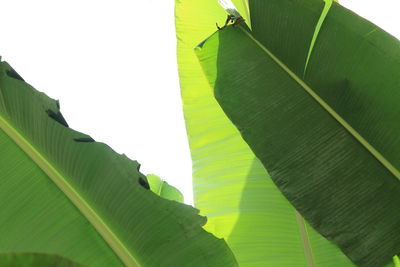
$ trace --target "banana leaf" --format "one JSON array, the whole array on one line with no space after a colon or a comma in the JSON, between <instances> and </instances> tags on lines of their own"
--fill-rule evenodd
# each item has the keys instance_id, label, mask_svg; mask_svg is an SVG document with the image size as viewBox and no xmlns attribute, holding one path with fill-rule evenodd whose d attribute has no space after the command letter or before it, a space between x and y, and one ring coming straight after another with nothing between
<instances>
[{"instance_id":1,"label":"banana leaf","mask_svg":"<svg viewBox=\"0 0 400 267\"><path fill-rule=\"evenodd\" d=\"M398 126L394 123L400 111L395 105L399 99L400 44L397 40L377 27L337 4L318 1L264 1L250 0L252 32L243 26L238 27L230 26L218 32L201 44L197 49L199 57L219 103L240 132L255 154L263 163L277 186L302 215L325 237L338 245L349 258L359 266L381 266L389 262L394 255L400 252L400 214L396 210L400 202L400 188L397 156Z\"/></svg>"},{"instance_id":2,"label":"banana leaf","mask_svg":"<svg viewBox=\"0 0 400 267\"><path fill-rule=\"evenodd\" d=\"M49 266L64 267L84 267L84 265L79 264L70 260L59 256L54 254L29 253L0 253L0 266L13 267L33 267L38 266L45 267Z\"/></svg>"},{"instance_id":3,"label":"banana leaf","mask_svg":"<svg viewBox=\"0 0 400 267\"><path fill-rule=\"evenodd\" d=\"M182 194L179 190L174 187L170 185L165 181L161 180L162 179L158 176L153 174L149 174L148 176L147 174L147 181L150 187L150 190L161 197L167 199L176 201L180 203L184 203L184 198Z\"/></svg>"},{"instance_id":4,"label":"banana leaf","mask_svg":"<svg viewBox=\"0 0 400 267\"><path fill-rule=\"evenodd\" d=\"M145 176L139 172L139 164L123 155L118 154L105 144L94 141L91 137L69 128L60 111L58 102L37 91L28 84L5 62L0 62L0 69L0 238L0 252L11 252L15 253L30 252L49 254L56 254L83 265L94 266L236 266L236 262L232 253L223 240L219 240L203 230L201 226L206 222L206 218L199 216L197 210L189 206L161 198L150 191Z\"/></svg>"},{"instance_id":5,"label":"banana leaf","mask_svg":"<svg viewBox=\"0 0 400 267\"><path fill-rule=\"evenodd\" d=\"M194 203L208 219L205 229L226 239L241 266L274 266L287 267L295 266L342 267L354 265L335 245L324 238L308 225L281 193L270 178L264 167L241 137L239 132L226 116L214 97L212 88L205 77L194 51L194 47L216 30L216 21L221 28L227 16L214 0L176 0L176 24L178 43L178 63L184 114L193 163L193 177ZM232 1L249 25L250 20L247 9L247 1ZM240 68L240 64L232 60L231 65ZM322 12L324 6L320 4L318 9ZM318 23L319 17L315 17L314 23Z\"/></svg>"}]
</instances>

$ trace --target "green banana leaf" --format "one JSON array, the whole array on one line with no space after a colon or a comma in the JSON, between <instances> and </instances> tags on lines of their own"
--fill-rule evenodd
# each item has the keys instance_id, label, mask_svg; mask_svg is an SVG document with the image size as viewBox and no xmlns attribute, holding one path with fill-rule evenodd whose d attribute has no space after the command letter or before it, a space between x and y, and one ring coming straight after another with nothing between
<instances>
[{"instance_id":1,"label":"green banana leaf","mask_svg":"<svg viewBox=\"0 0 400 267\"><path fill-rule=\"evenodd\" d=\"M149 174L148 176L147 174L147 180L151 191L163 198L176 201L180 203L184 203L184 198L182 194L179 190L174 187L170 185L165 181L161 180L162 179L158 176L153 174Z\"/></svg>"},{"instance_id":2,"label":"green banana leaf","mask_svg":"<svg viewBox=\"0 0 400 267\"><path fill-rule=\"evenodd\" d=\"M195 206L209 218L205 228L219 237L224 237L235 254L240 266L274 266L286 267L297 266L342 267L354 265L335 245L329 242L308 225L283 196L273 183L265 169L241 137L239 132L228 119L214 98L212 89L204 75L193 48L216 30L215 22L222 26L227 16L214 0L176 0L176 24L178 43L178 64L184 113L193 163L193 185ZM241 13L249 23L246 1L233 1ZM231 66L241 67L234 61ZM324 5L320 5L321 11Z\"/></svg>"},{"instance_id":3,"label":"green banana leaf","mask_svg":"<svg viewBox=\"0 0 400 267\"><path fill-rule=\"evenodd\" d=\"M49 266L60 267L84 267L84 265L79 264L68 259L52 254L30 253L0 253L0 266L13 267L45 267Z\"/></svg>"},{"instance_id":4,"label":"green banana leaf","mask_svg":"<svg viewBox=\"0 0 400 267\"><path fill-rule=\"evenodd\" d=\"M243 137L267 169L275 183L289 200L322 235L339 245L346 255L359 266L381 266L389 262L394 255L400 252L400 215L396 208L400 203L400 188L397 158L398 126L394 123L400 110L395 104L400 98L399 92L400 46L398 41L377 27L335 3L312 1L272 1L250 0L250 11L253 32L249 32L244 26L236 27L230 26L218 32L200 45L197 51L217 99L228 116L237 127Z\"/></svg>"},{"instance_id":5,"label":"green banana leaf","mask_svg":"<svg viewBox=\"0 0 400 267\"><path fill-rule=\"evenodd\" d=\"M140 165L123 155L118 154L105 144L96 142L88 136L69 128L59 109L59 103L30 87L6 62L0 62L0 69L0 238L0 252L32 252L58 255L88 266L181 266L236 266L236 262L232 253L223 240L219 240L203 230L201 226L206 222L206 218L199 216L197 210L189 206L161 198L150 191L145 176L138 171Z\"/></svg>"}]
</instances>

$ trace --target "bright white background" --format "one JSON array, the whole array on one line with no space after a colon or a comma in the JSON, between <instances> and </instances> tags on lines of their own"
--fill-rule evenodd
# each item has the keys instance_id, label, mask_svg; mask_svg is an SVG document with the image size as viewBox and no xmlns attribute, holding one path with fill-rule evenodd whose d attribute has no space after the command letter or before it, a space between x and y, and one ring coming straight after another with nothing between
<instances>
[{"instance_id":1,"label":"bright white background","mask_svg":"<svg viewBox=\"0 0 400 267\"><path fill-rule=\"evenodd\" d=\"M179 189L185 196L185 202L192 204L191 173L191 164L183 117L180 97L176 58L176 43L174 27L174 0L168 0L63 0L0 0L0 55L13 66L23 78L37 89L56 99L60 99L62 112L71 127L92 136L95 140L107 143L118 152L127 154L131 159L137 159L142 165L141 171L145 174L152 173L157 174ZM340 3L355 11L400 39L399 0L341 0Z\"/></svg>"}]
</instances>

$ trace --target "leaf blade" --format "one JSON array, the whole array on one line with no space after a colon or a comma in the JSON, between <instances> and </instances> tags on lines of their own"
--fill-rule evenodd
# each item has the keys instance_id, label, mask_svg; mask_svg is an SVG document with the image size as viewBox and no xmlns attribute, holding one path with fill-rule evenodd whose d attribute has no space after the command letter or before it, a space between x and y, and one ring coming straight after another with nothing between
<instances>
[{"instance_id":1,"label":"leaf blade","mask_svg":"<svg viewBox=\"0 0 400 267\"><path fill-rule=\"evenodd\" d=\"M182 203L184 202L184 198L182 194L179 190L174 187L170 185L165 181L161 180L161 178L156 175L152 174L147 175L147 177L150 186L150 188L153 192L161 197L165 198L165 199L177 201L177 202Z\"/></svg>"},{"instance_id":2,"label":"leaf blade","mask_svg":"<svg viewBox=\"0 0 400 267\"><path fill-rule=\"evenodd\" d=\"M176 19L178 42L178 59L183 106L193 163L193 173L195 204L209 219L205 228L220 237L224 237L234 252L240 265L253 266L307 266L303 243L296 218L296 212L275 186L261 163L243 140L238 130L234 128L215 100L208 81L206 80L192 48L201 42L201 36L207 37L215 28L215 21L225 21L226 14L216 5L216 1L176 1ZM354 266L337 247L324 239L308 225L306 225L312 251L317 265L322 267L347 266ZM239 0L234 2L241 14L246 14ZM240 67L234 59L230 64ZM319 13L315 12L315 22L319 17ZM309 41L304 51L308 51ZM310 33L310 41L314 29ZM217 78L213 76L211 83ZM305 56L302 62L304 68ZM216 65L210 67L215 70Z\"/></svg>"},{"instance_id":3,"label":"leaf blade","mask_svg":"<svg viewBox=\"0 0 400 267\"><path fill-rule=\"evenodd\" d=\"M103 256L117 255L128 265L160 266L162 264L184 266L199 265L236 266L234 257L224 242L205 232L201 227L205 222L205 218L198 216L198 211L188 206L159 198L141 186L140 178L145 177L138 170L140 165L123 155L118 154L104 144L96 142L85 135L69 128L49 114L48 110L59 113L57 102L38 92L21 80L6 75L12 68L3 61L0 65L0 85L1 95L0 116L18 132L32 149L28 149L28 153L35 151L32 155L20 152L20 157L7 159L14 164L30 164L32 178L42 177L47 185L36 186L36 191L29 192L32 184L39 183L38 179L31 179L18 198L26 201L33 198L40 199L42 207L22 206L28 212L21 214L14 211L12 206L1 210L0 220L2 237L0 250L27 251L34 251L59 254L92 266L117 266L122 264L118 259L104 260ZM104 261L91 262L85 247L74 247L78 240L87 238L84 228L94 235L87 239L94 241L93 247L103 242L100 247L109 251L98 257ZM26 174L21 170L12 175L14 169L5 165L1 170L0 177L8 186L18 192L19 186L10 178L21 179ZM7 135L5 129L9 134L10 127L6 128L3 122L1 134L3 138L0 143L10 149L21 150L21 146L10 140L13 134ZM52 225L53 220L45 220L44 214L54 214L54 206L69 209L69 213L61 211L65 218L59 216L60 222ZM76 230L71 237L59 227L64 224L75 226L75 220L79 220L84 226ZM3 204L14 198L11 191L0 195ZM50 194L55 202L49 203L39 194L42 190ZM50 182L49 172L64 184L59 187ZM61 189L70 190L73 196L67 196ZM101 233L103 239L92 239ZM42 166L37 165L37 158L41 159ZM77 203L72 205L71 200L74 196ZM106 246L115 246L113 252ZM89 140L92 142L80 142L80 140ZM29 225L30 219L36 225ZM26 235L28 229L33 232ZM95 247L90 253L96 253ZM63 237L59 239L54 233ZM65 202L60 202L61 197Z\"/></svg>"},{"instance_id":4,"label":"leaf blade","mask_svg":"<svg viewBox=\"0 0 400 267\"><path fill-rule=\"evenodd\" d=\"M0 253L0 263L2 266L15 267L26 267L41 266L45 267L47 266L68 267L85 267L80 264L59 256L50 254L30 253Z\"/></svg>"},{"instance_id":5,"label":"leaf blade","mask_svg":"<svg viewBox=\"0 0 400 267\"><path fill-rule=\"evenodd\" d=\"M386 240L384 245L375 251L373 256L360 253L363 249L354 249L357 245L363 247L360 237L355 237L351 244L347 243L354 233L364 237L360 232L365 229L354 231L349 230L352 222L348 219L361 211L353 207L351 201L346 201L347 216L338 221L332 218L334 210L324 211L324 215L330 218L320 217L317 212L310 211L311 203L306 204L306 199L298 196L311 196L301 184L307 176L301 169L302 165L310 166L310 153L302 157L308 161L295 161L295 158L324 144L331 150L337 152L336 163L342 162L341 156L346 157L355 152L347 148L345 156L339 147L359 147L359 143L348 137L348 132L338 131L338 124L321 109L315 101L309 100L307 95L298 91L301 86L280 67L258 45L241 30L230 27L207 40L199 51L200 58L207 75L214 83L216 97L227 114L240 130L244 138L269 171L275 182L289 199L304 216L328 238L340 244L349 256L361 266L379 266L374 264L385 264L396 252L396 240ZM366 193L354 206L369 203L371 196L376 202L381 197L380 203L375 203L371 210L379 210L379 214L363 214L363 219L370 222L369 226L375 228L373 222L377 222L379 215L389 218L395 223L397 218L392 211L395 205L391 203L379 188L380 184L376 177L387 177L385 187L395 190L399 187L388 175L387 170L381 168L371 156L362 154L365 150L356 148L358 155L364 155L362 160L370 162L366 166L373 166L378 169L373 169L378 176L361 171L375 186L363 181L356 185L364 189L357 191L357 195ZM340 183L327 180L332 186L323 186L317 200L313 199L314 206L323 204L322 196L339 187ZM340 189L340 195L335 191L338 198L353 198L350 188L354 189L357 181L352 181L354 185ZM314 177L308 182L316 186L320 173L308 166L309 176ZM329 162L328 154L318 149L319 163ZM219 38L220 46L219 53L212 43L213 38ZM309 119L307 127L301 126L303 116ZM372 238L383 239L382 233L375 232ZM350 231L336 238L335 231ZM218 76L214 71L214 65L218 56ZM240 67L232 67L233 58L240 63ZM287 103L288 107L278 110L279 103ZM334 178L341 181L349 175L339 176ZM397 231L390 225L386 225L388 231ZM277 125L284 127L283 133L276 129ZM325 131L329 127L335 130L331 133ZM352 163L359 168L360 160ZM366 192L373 192L378 195L370 196ZM394 202L398 197L391 194ZM313 138L308 139L311 134L315 134ZM288 120L292 124L283 124ZM209 40L211 44L205 49ZM322 117L318 120L315 114ZM253 81L249 84L245 83L249 80ZM292 151L289 144L294 145ZM339 167L333 170L338 171ZM329 205L333 205L332 200Z\"/></svg>"}]
</instances>

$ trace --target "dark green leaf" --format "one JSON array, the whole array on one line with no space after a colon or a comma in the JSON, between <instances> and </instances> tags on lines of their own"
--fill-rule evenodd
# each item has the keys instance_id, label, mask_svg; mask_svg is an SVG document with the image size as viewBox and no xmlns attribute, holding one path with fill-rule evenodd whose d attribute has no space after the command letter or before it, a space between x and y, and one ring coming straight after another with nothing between
<instances>
[{"instance_id":1,"label":"dark green leaf","mask_svg":"<svg viewBox=\"0 0 400 267\"><path fill-rule=\"evenodd\" d=\"M242 28L229 27L211 37L199 50L199 56L209 79L213 84L217 99L228 116L236 125L247 142L266 167L274 181L285 195L300 212L322 235L339 245L344 252L359 266L380 266L388 262L392 256L400 252L400 214L396 210L400 203L400 184L397 178L354 134L333 115L319 99L311 96L309 87L250 34Z\"/></svg>"},{"instance_id":2,"label":"dark green leaf","mask_svg":"<svg viewBox=\"0 0 400 267\"><path fill-rule=\"evenodd\" d=\"M13 253L0 253L0 266L7 267L85 267L80 264L54 254L30 253Z\"/></svg>"}]
</instances>

